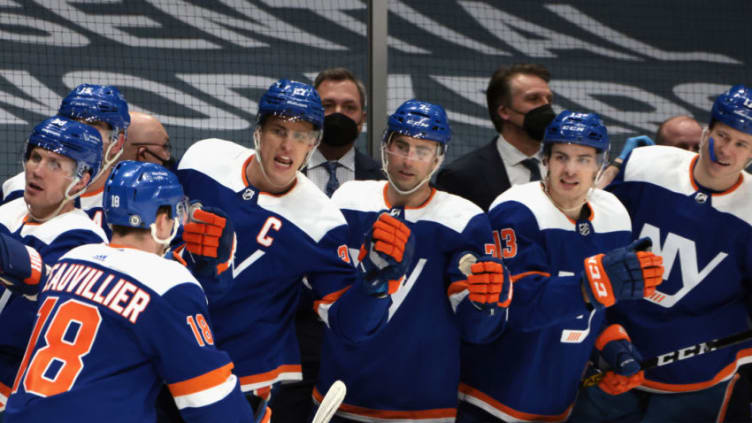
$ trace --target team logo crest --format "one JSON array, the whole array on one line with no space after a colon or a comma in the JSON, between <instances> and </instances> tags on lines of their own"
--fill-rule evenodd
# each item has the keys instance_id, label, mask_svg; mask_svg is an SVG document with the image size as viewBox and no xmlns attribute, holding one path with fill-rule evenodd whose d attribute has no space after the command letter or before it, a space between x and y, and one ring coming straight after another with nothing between
<instances>
[{"instance_id":1,"label":"team logo crest","mask_svg":"<svg viewBox=\"0 0 752 423\"><path fill-rule=\"evenodd\" d=\"M708 199L708 195L702 192L698 192L695 197L695 201L699 204L702 204L706 203Z\"/></svg>"},{"instance_id":2,"label":"team logo crest","mask_svg":"<svg viewBox=\"0 0 752 423\"><path fill-rule=\"evenodd\" d=\"M578 223L577 226L579 234L583 236L587 236L591 233L591 229L589 223L585 222L581 223Z\"/></svg>"},{"instance_id":3,"label":"team logo crest","mask_svg":"<svg viewBox=\"0 0 752 423\"><path fill-rule=\"evenodd\" d=\"M247 200L245 201L252 199L255 193L251 188L246 188L242 195L243 200Z\"/></svg>"}]
</instances>

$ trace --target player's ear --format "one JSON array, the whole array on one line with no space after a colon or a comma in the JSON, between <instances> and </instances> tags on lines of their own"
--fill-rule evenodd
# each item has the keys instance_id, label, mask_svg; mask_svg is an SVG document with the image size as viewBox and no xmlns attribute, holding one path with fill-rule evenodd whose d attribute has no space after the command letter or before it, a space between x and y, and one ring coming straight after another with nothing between
<instances>
[{"instance_id":1,"label":"player's ear","mask_svg":"<svg viewBox=\"0 0 752 423\"><path fill-rule=\"evenodd\" d=\"M70 195L76 194L86 189L87 186L91 178L91 174L87 172L88 173L84 173L83 177L74 185L70 191Z\"/></svg>"}]
</instances>

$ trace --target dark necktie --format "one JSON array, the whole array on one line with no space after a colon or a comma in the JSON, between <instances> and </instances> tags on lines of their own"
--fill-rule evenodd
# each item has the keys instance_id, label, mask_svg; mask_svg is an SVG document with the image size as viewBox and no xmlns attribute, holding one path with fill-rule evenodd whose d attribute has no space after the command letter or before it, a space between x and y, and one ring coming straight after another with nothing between
<instances>
[{"instance_id":1,"label":"dark necktie","mask_svg":"<svg viewBox=\"0 0 752 423\"><path fill-rule=\"evenodd\" d=\"M321 164L325 167L329 174L329 179L326 185L325 192L327 196L331 197L334 191L338 188L340 184L337 178L336 173L336 168L341 165L336 161L328 161Z\"/></svg>"},{"instance_id":2,"label":"dark necktie","mask_svg":"<svg viewBox=\"0 0 752 423\"><path fill-rule=\"evenodd\" d=\"M541 175L540 170L538 165L539 161L537 158L532 157L524 160L519 163L530 171L530 181L537 181L541 180Z\"/></svg>"}]
</instances>

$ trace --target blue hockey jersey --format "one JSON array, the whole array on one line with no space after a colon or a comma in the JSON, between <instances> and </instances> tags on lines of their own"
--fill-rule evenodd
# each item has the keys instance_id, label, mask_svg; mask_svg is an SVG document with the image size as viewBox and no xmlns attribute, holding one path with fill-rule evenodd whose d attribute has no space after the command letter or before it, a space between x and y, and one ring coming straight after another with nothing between
<instances>
[{"instance_id":1,"label":"blue hockey jersey","mask_svg":"<svg viewBox=\"0 0 752 423\"><path fill-rule=\"evenodd\" d=\"M103 231L92 222L84 212L78 209L59 215L41 224L29 221L27 207L23 198L18 198L0 207L0 232L12 237L35 249L46 263L53 263L64 254L75 247L85 244L107 242L106 236ZM13 293L0 285L0 320L4 329L0 332L0 402L4 404L20 363L35 317L37 303L23 296Z\"/></svg>"},{"instance_id":2,"label":"blue hockey jersey","mask_svg":"<svg viewBox=\"0 0 752 423\"><path fill-rule=\"evenodd\" d=\"M74 422L156 422L155 405L160 388L166 384L185 420L191 422L253 422L250 406L241 393L229 356L215 347L208 317L207 302L199 284L181 264L138 249L100 244L91 244L72 249L57 262L39 295L38 315L5 415L5 422L69 421Z\"/></svg>"},{"instance_id":3,"label":"blue hockey jersey","mask_svg":"<svg viewBox=\"0 0 752 423\"><path fill-rule=\"evenodd\" d=\"M103 204L103 196L104 186L95 192L87 192L78 197L75 201L76 207L84 211L105 233L108 240L111 236L111 231L104 217ZM2 197L0 197L0 205L2 205L23 196L25 185L25 174L22 172L5 181L2 185Z\"/></svg>"},{"instance_id":4,"label":"blue hockey jersey","mask_svg":"<svg viewBox=\"0 0 752 423\"><path fill-rule=\"evenodd\" d=\"M351 342L358 342L374 334L386 320L390 298L378 299L367 295L351 262L348 250L346 221L335 205L305 176L299 173L293 187L284 194L274 195L259 191L246 180L245 168L253 159L254 151L229 141L210 139L197 142L189 148L180 162L178 176L190 200L200 200L204 206L220 208L226 212L233 223L237 236L237 251L232 269L233 284L228 292L215 297L207 292L218 345L229 353L235 363L243 391L249 391L265 387L279 381L301 379L300 355L294 328L294 318L301 289L312 289L315 311L336 333Z\"/></svg>"},{"instance_id":5,"label":"blue hockey jersey","mask_svg":"<svg viewBox=\"0 0 752 423\"><path fill-rule=\"evenodd\" d=\"M0 197L0 206L18 198L22 197L24 192L25 186L25 175L23 171L3 182Z\"/></svg>"},{"instance_id":6,"label":"blue hockey jersey","mask_svg":"<svg viewBox=\"0 0 752 423\"><path fill-rule=\"evenodd\" d=\"M591 190L588 199L589 216L574 221L559 210L547 196L540 181L511 187L497 198L490 207L489 216L496 240L514 282L514 296L510 307L508 328L498 339L487 345L462 345L462 383L460 387L460 398L505 421L566 421L575 399L581 378L597 337L604 326L606 312L587 309L581 289L583 266L586 257L624 246L631 241L630 221L626 210L613 195L601 190Z\"/></svg>"},{"instance_id":7,"label":"blue hockey jersey","mask_svg":"<svg viewBox=\"0 0 752 423\"><path fill-rule=\"evenodd\" d=\"M749 296L752 280L752 179L748 173L742 172L737 183L726 192L716 193L697 185L692 174L699 155L672 147L656 146L635 149L609 188L624 204L631 215L634 236L652 238L653 252L663 256L664 270L663 282L649 299L617 305L610 313L614 321L622 324L643 356L647 358L658 356L705 341L716 339L749 329L749 312L744 300ZM648 370L642 389L664 392L692 391L707 388L732 377L739 365L752 360L752 342L742 344Z\"/></svg>"},{"instance_id":8,"label":"blue hockey jersey","mask_svg":"<svg viewBox=\"0 0 752 423\"><path fill-rule=\"evenodd\" d=\"M314 397L319 401L334 381L340 379L346 383L348 394L337 415L359 420L374 419L378 421L423 422L453 422L456 414L460 343L461 338L474 342L485 342L495 338L503 330L507 313L497 309L493 315L475 309L467 297L468 291L451 283L448 275L457 265L457 253L470 249L479 254L494 253L488 217L475 205L464 199L435 189L429 200L419 208L392 208L386 197L387 181L352 181L343 184L331 198L340 207L350 226L350 245L360 245L369 229L380 213L391 210L405 220L415 239L415 259L403 284L392 296L388 325L370 341L356 346L350 345L326 332L324 341L318 381Z\"/></svg>"}]
</instances>

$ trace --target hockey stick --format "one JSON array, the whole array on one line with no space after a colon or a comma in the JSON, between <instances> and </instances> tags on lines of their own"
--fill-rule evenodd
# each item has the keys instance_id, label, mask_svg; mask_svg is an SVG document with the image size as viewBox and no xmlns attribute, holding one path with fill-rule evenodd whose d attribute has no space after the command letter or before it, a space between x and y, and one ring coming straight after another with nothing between
<instances>
[{"instance_id":1,"label":"hockey stick","mask_svg":"<svg viewBox=\"0 0 752 423\"><path fill-rule=\"evenodd\" d=\"M347 390L345 385L342 381L338 380L334 382L326 393L319 406L317 411L314 416L312 423L326 423L330 421L345 398Z\"/></svg>"},{"instance_id":2,"label":"hockey stick","mask_svg":"<svg viewBox=\"0 0 752 423\"><path fill-rule=\"evenodd\" d=\"M643 370L664 366L672 363L701 355L706 353L733 346L752 339L752 329L719 339L703 342L679 349L645 360L640 363L642 371ZM582 387L590 387L598 384L604 377L606 373L596 373L583 380Z\"/></svg>"}]
</instances>

